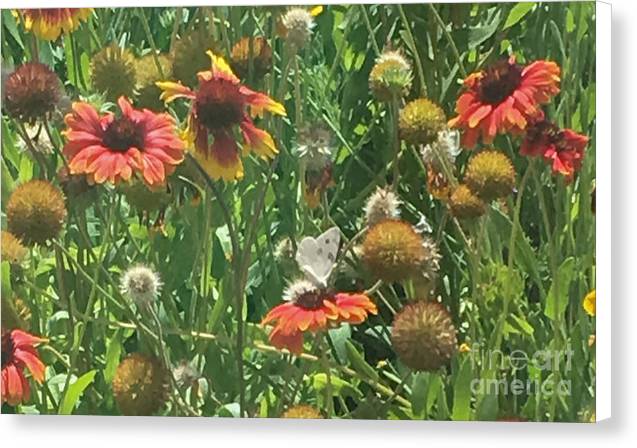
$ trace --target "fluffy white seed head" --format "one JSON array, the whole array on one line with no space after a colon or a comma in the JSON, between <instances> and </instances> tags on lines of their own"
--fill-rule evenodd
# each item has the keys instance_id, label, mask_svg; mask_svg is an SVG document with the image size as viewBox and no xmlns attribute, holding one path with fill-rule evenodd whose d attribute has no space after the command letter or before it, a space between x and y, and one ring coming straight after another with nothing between
<instances>
[{"instance_id":1,"label":"fluffy white seed head","mask_svg":"<svg viewBox=\"0 0 637 448\"><path fill-rule=\"evenodd\" d=\"M290 283L283 293L283 297L285 301L295 302L306 293L317 292L317 288L314 284L309 281L302 279Z\"/></svg>"},{"instance_id":2,"label":"fluffy white seed head","mask_svg":"<svg viewBox=\"0 0 637 448\"><path fill-rule=\"evenodd\" d=\"M426 165L432 165L440 170L439 168L440 163L436 154L437 153L446 158L449 163L454 164L456 157L461 153L460 140L460 135L458 130L444 129L438 133L438 138L434 143L424 146L421 150L421 154L423 161Z\"/></svg>"},{"instance_id":3,"label":"fluffy white seed head","mask_svg":"<svg viewBox=\"0 0 637 448\"><path fill-rule=\"evenodd\" d=\"M379 187L376 191L371 194L366 203L364 208L366 221L367 226L371 226L385 219L396 219L400 217L400 212L399 208L401 201L393 191Z\"/></svg>"},{"instance_id":4,"label":"fluffy white seed head","mask_svg":"<svg viewBox=\"0 0 637 448\"><path fill-rule=\"evenodd\" d=\"M139 306L148 306L156 300L160 293L162 285L161 279L157 273L148 267L143 265L138 265L130 268L125 272L121 279L120 287L122 294L129 297Z\"/></svg>"},{"instance_id":5,"label":"fluffy white seed head","mask_svg":"<svg viewBox=\"0 0 637 448\"><path fill-rule=\"evenodd\" d=\"M295 7L288 10L282 18L282 23L286 31L286 41L292 46L296 48L302 48L309 40L313 28L315 24L313 17L308 9Z\"/></svg>"}]
</instances>

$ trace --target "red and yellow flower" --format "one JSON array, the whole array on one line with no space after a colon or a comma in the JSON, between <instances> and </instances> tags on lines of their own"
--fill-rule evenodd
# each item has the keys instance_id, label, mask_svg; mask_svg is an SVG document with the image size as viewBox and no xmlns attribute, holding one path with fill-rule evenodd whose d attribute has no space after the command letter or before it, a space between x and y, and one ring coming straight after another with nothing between
<instances>
[{"instance_id":1,"label":"red and yellow flower","mask_svg":"<svg viewBox=\"0 0 637 448\"><path fill-rule=\"evenodd\" d=\"M30 394L30 385L24 373L25 366L29 371L33 379L40 384L44 379L45 367L38 355L35 345L44 341L44 340L18 329L3 332L1 338L1 390L2 402L13 406L29 400Z\"/></svg>"},{"instance_id":2,"label":"red and yellow flower","mask_svg":"<svg viewBox=\"0 0 637 448\"><path fill-rule=\"evenodd\" d=\"M55 40L63 33L69 33L78 28L81 22L87 20L90 16L92 12L92 8L51 8L47 9L21 9L16 11L17 17L22 21L27 32L33 32L35 35L44 40Z\"/></svg>"},{"instance_id":3,"label":"red and yellow flower","mask_svg":"<svg viewBox=\"0 0 637 448\"><path fill-rule=\"evenodd\" d=\"M157 84L163 91L161 98L167 103L179 98L186 98L192 102L186 131L184 137L189 147L194 147L194 156L210 176L216 180L221 178L228 181L243 178L243 169L239 146L235 137L235 131L239 130L243 139L242 149L244 155L251 151L263 158L273 158L278 152L273 139L269 133L256 127L250 116L261 116L265 110L278 115L286 115L284 106L262 93L256 92L241 84L224 59L208 51L212 63L211 70L198 72L198 87L194 90L179 83L171 82L158 82Z\"/></svg>"},{"instance_id":4,"label":"red and yellow flower","mask_svg":"<svg viewBox=\"0 0 637 448\"><path fill-rule=\"evenodd\" d=\"M273 308L262 321L262 325L273 325L274 327L269 336L270 342L279 349L287 348L290 352L297 354L302 353L303 339L303 334L307 331L315 333L343 323L360 324L367 319L368 314L377 314L377 308L370 298L361 293L335 293L327 289L317 287L306 281L300 281L291 285L285 293L286 302Z\"/></svg>"},{"instance_id":5,"label":"red and yellow flower","mask_svg":"<svg viewBox=\"0 0 637 448\"><path fill-rule=\"evenodd\" d=\"M547 163L550 164L554 173L563 175L569 180L573 178L575 172L580 169L584 155L585 148L588 143L588 137L577 133L570 129L561 129L553 123L544 120L540 120L532 124L528 129L521 147L520 151L522 155L531 156L542 156Z\"/></svg>"},{"instance_id":6,"label":"red and yellow flower","mask_svg":"<svg viewBox=\"0 0 637 448\"><path fill-rule=\"evenodd\" d=\"M126 98L120 96L118 103L122 114L107 113L101 116L92 105L81 102L74 103L72 110L65 118L67 129L64 133L67 141L63 149L64 154L68 159L71 174L86 174L90 182L101 184L108 180L113 183L130 180L137 172L148 186L162 185L166 179L183 160L183 142L177 135L174 119L167 114L153 112L147 109L140 110L134 109Z\"/></svg>"},{"instance_id":7,"label":"red and yellow flower","mask_svg":"<svg viewBox=\"0 0 637 448\"><path fill-rule=\"evenodd\" d=\"M470 74L464 81L466 91L458 99L456 105L457 116L449 121L449 126L464 130L462 140L463 146L470 148L474 147L481 136L484 143L490 144L498 133L523 133L529 122L544 117L540 105L545 104L559 92L560 68L555 62L539 60L525 66L517 65L513 56L482 71Z\"/></svg>"}]
</instances>

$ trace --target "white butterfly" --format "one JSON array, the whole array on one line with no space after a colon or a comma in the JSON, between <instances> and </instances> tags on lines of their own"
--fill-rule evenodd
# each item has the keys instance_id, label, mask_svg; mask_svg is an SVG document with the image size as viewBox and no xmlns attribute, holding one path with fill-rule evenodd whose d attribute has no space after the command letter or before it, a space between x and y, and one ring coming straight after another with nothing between
<instances>
[{"instance_id":1,"label":"white butterfly","mask_svg":"<svg viewBox=\"0 0 637 448\"><path fill-rule=\"evenodd\" d=\"M306 237L302 239L298 246L296 254L296 261L308 280L320 287L325 287L335 265L337 255L340 243L340 231L338 227L332 227L316 238L310 237Z\"/></svg>"}]
</instances>

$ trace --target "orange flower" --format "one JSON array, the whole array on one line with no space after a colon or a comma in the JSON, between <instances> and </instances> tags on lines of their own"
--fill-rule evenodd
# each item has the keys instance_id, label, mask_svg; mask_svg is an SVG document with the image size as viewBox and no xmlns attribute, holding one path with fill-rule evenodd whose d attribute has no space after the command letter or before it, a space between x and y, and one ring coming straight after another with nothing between
<instances>
[{"instance_id":1,"label":"orange flower","mask_svg":"<svg viewBox=\"0 0 637 448\"><path fill-rule=\"evenodd\" d=\"M17 11L18 17L23 21L25 30L32 32L41 39L46 40L55 40L64 32L68 33L74 31L82 21L87 19L92 14L92 8L51 8L49 9L21 9Z\"/></svg>"},{"instance_id":2,"label":"orange flower","mask_svg":"<svg viewBox=\"0 0 637 448\"><path fill-rule=\"evenodd\" d=\"M585 147L588 143L588 137L577 133L570 129L561 129L553 123L544 120L540 120L532 124L528 129L521 147L520 151L522 155L533 156L542 156L546 162L550 164L554 173L564 175L568 181L572 179L576 171L580 169L584 154Z\"/></svg>"},{"instance_id":3,"label":"orange flower","mask_svg":"<svg viewBox=\"0 0 637 448\"><path fill-rule=\"evenodd\" d=\"M88 103L78 102L73 104L73 111L64 118L68 129L64 132L67 142L62 150L69 161L70 174L86 174L90 181L100 184L108 180L113 183L130 180L134 173L139 173L147 184L151 186L164 183L167 177L183 159L183 143L175 133L176 127L173 118L166 114L158 114L146 109L140 110L134 109L126 98L120 96L118 103L122 114L118 116L110 113L100 116L95 108Z\"/></svg>"},{"instance_id":4,"label":"orange flower","mask_svg":"<svg viewBox=\"0 0 637 448\"><path fill-rule=\"evenodd\" d=\"M167 103L181 97L191 100L191 106L185 138L190 146L194 145L195 157L214 180L221 178L228 181L243 178L243 167L234 131L239 127L243 138L243 154L252 151L264 158L273 158L278 151L271 135L255 126L247 111L249 109L252 115L261 116L265 110L280 115L285 115L284 106L265 95L243 86L224 59L208 51L212 64L211 70L197 73L199 85L195 91L179 83L171 82L159 82L155 84L163 90L161 98Z\"/></svg>"},{"instance_id":5,"label":"orange flower","mask_svg":"<svg viewBox=\"0 0 637 448\"><path fill-rule=\"evenodd\" d=\"M468 148L474 147L481 135L484 143L488 144L492 142L497 133L520 133L525 130L529 121L540 118L543 114L539 106L546 103L559 92L560 68L556 63L542 60L536 61L524 67L516 63L513 56L482 71L470 75L463 81L467 91L458 98L456 105L457 116L449 121L449 126L464 129L462 145Z\"/></svg>"},{"instance_id":6,"label":"orange flower","mask_svg":"<svg viewBox=\"0 0 637 448\"><path fill-rule=\"evenodd\" d=\"M3 332L1 338L1 356L2 360L1 381L1 389L2 403L7 402L9 405L14 406L28 400L30 395L30 389L29 384L24 374L25 367L29 370L33 378L40 384L44 379L45 367L40 359L34 345L44 340L20 330L16 329Z\"/></svg>"},{"instance_id":7,"label":"orange flower","mask_svg":"<svg viewBox=\"0 0 637 448\"><path fill-rule=\"evenodd\" d=\"M374 314L378 313L376 306L365 294L334 293L326 289L318 288L308 281L300 281L291 285L286 292L286 303L277 306L271 310L262 321L262 325L271 324L275 326L270 335L270 342L277 348L286 348L296 354L302 353L303 335L305 331L317 332L342 323L358 324L365 321L369 313Z\"/></svg>"}]
</instances>

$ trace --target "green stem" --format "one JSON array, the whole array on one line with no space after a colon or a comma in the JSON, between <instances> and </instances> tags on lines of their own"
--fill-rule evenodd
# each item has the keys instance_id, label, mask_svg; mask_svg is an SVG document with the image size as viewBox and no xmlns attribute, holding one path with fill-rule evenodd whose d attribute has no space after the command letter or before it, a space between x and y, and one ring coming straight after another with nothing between
<instances>
[{"instance_id":1,"label":"green stem","mask_svg":"<svg viewBox=\"0 0 637 448\"><path fill-rule=\"evenodd\" d=\"M442 30L448 42L451 47L458 64L461 75L465 78L467 77L467 71L466 71L459 52L454 40L447 28L445 24L439 14L434 4L430 3L429 6L432 12L434 17L438 23Z\"/></svg>"},{"instance_id":2,"label":"green stem","mask_svg":"<svg viewBox=\"0 0 637 448\"><path fill-rule=\"evenodd\" d=\"M407 35L409 45L412 50L416 64L417 71L419 79L421 86L421 93L423 97L427 97L427 90L425 81L424 70L423 66L415 41L410 25L403 9L402 5L396 4L404 27Z\"/></svg>"},{"instance_id":3,"label":"green stem","mask_svg":"<svg viewBox=\"0 0 637 448\"><path fill-rule=\"evenodd\" d=\"M152 34L149 24L148 20L144 12L144 8L139 7L138 10L139 16L141 20L144 31L148 40L150 47L151 45L153 59L157 69L162 79L165 79L165 75L161 64L158 55L159 53Z\"/></svg>"}]
</instances>

